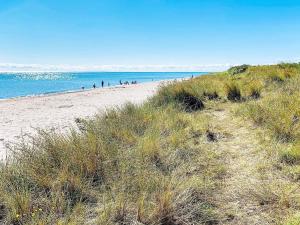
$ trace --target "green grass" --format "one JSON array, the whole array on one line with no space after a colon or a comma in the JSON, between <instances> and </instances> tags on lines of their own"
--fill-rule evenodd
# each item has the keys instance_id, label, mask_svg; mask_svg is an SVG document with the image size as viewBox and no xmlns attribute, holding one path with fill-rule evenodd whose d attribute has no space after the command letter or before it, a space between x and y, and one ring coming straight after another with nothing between
<instances>
[{"instance_id":1,"label":"green grass","mask_svg":"<svg viewBox=\"0 0 300 225\"><path fill-rule=\"evenodd\" d=\"M205 114L205 110L224 103L237 105L239 109L238 116L251 121L261 127L273 137L272 141L280 143L283 147L279 153L280 162L291 168L294 177L299 177L300 151L299 147L300 139L300 64L281 64L270 66L249 66L235 67L226 72L203 76L181 82L176 82L160 88L157 95L141 106L127 105L123 108L113 109L102 115L96 115L91 119L76 119L78 125L65 134L42 131L30 141L25 141L13 147L11 158L0 168L0 221L9 224L82 224L88 222L92 224L160 224L164 225L199 224L213 224L219 221L218 209L213 200L224 171L224 163L218 152L212 150L211 143L207 142L207 133L210 129L211 117ZM287 224L298 224L294 218Z\"/></svg>"}]
</instances>

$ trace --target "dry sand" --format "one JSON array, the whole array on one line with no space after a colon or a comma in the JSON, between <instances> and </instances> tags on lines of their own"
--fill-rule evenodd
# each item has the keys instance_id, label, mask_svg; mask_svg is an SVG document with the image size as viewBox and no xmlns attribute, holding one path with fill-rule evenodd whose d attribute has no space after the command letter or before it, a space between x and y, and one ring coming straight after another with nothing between
<instances>
[{"instance_id":1,"label":"dry sand","mask_svg":"<svg viewBox=\"0 0 300 225\"><path fill-rule=\"evenodd\" d=\"M158 82L152 82L133 85L123 86L74 92L70 93L63 93L44 96L26 97L12 99L0 100L0 159L4 159L8 153L6 146L7 144L20 141L22 135L28 136L36 133L36 128L54 128L60 130L65 130L70 126L74 125L74 119L80 117L82 118L91 116L108 108L116 106L121 106L127 102L131 102L137 104L141 103L154 94L159 86L163 81Z\"/></svg>"}]
</instances>

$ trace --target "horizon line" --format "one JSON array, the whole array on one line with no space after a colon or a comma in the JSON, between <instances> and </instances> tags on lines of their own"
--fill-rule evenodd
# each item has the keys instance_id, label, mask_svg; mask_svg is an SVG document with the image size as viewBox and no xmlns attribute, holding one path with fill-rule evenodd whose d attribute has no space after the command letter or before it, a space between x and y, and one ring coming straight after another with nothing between
<instances>
[{"instance_id":1,"label":"horizon line","mask_svg":"<svg viewBox=\"0 0 300 225\"><path fill-rule=\"evenodd\" d=\"M116 65L82 65L60 64L32 64L10 63L0 63L0 73L9 73L13 72L18 73L35 73L33 72L40 73L45 72L54 73L71 72L75 73L86 72L219 72L227 70L231 67L240 65L243 63L230 63L218 64L180 65ZM259 64L250 63L247 65L273 65L285 62L290 63L300 61L298 60L290 60L286 61L278 60L277 62L267 63L257 63Z\"/></svg>"},{"instance_id":2,"label":"horizon line","mask_svg":"<svg viewBox=\"0 0 300 225\"><path fill-rule=\"evenodd\" d=\"M219 64L197 65L78 65L80 66L66 64L62 65L38 64L29 64L7 63L0 63L0 72L4 73L7 72L209 72L222 71L233 65L229 64Z\"/></svg>"},{"instance_id":3,"label":"horizon line","mask_svg":"<svg viewBox=\"0 0 300 225\"><path fill-rule=\"evenodd\" d=\"M218 72L216 71L94 71L90 70L72 71L58 71L60 70L54 71L43 70L39 71L17 71L13 70L11 71L0 71L0 73L88 73L86 72L93 73L120 73L118 72L127 73L151 73L156 72L158 73L163 72L178 73L182 73L186 72L191 73L203 73Z\"/></svg>"}]
</instances>

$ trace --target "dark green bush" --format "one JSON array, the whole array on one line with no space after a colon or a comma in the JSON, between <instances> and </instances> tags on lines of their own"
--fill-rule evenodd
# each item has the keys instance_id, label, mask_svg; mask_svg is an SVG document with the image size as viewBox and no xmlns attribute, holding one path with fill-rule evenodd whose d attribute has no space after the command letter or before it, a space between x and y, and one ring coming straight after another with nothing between
<instances>
[{"instance_id":1,"label":"dark green bush","mask_svg":"<svg viewBox=\"0 0 300 225\"><path fill-rule=\"evenodd\" d=\"M246 71L249 67L249 65L243 64L243 65L231 67L228 71L228 72L230 75L234 75L246 72Z\"/></svg>"}]
</instances>

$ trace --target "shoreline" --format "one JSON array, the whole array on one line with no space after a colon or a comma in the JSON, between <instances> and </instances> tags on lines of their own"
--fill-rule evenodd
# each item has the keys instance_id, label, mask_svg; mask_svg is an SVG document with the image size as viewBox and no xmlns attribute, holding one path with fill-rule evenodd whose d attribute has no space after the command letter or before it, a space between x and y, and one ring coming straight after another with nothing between
<instances>
[{"instance_id":1,"label":"shoreline","mask_svg":"<svg viewBox=\"0 0 300 225\"><path fill-rule=\"evenodd\" d=\"M0 98L0 103L4 101L9 101L9 100L13 101L23 99L37 98L44 97L62 95L76 93L86 92L90 91L99 90L104 90L113 89L124 88L132 86L150 83L163 82L181 81L190 79L190 77L183 77L185 78L180 78L161 80L151 81L141 82L136 84L120 85L115 85L103 87L89 88L85 88L84 90L80 89L71 90L67 91L60 91L51 93L47 93L32 95L23 96L19 96L7 98Z\"/></svg>"},{"instance_id":2,"label":"shoreline","mask_svg":"<svg viewBox=\"0 0 300 225\"><path fill-rule=\"evenodd\" d=\"M118 88L122 88L124 87L120 85L117 85L113 86L100 88L100 87L93 89L95 88L83 89L85 90L79 89L67 91L61 91L49 93L40 94L23 96L19 96L8 98L0 98L0 103L3 101L16 100L25 99L36 98L40 98L44 97L62 95L76 93L86 92L96 90L104 90ZM140 83L138 84L148 83L150 82L142 82L144 83ZM124 86L127 87L134 84L129 84L131 85ZM155 82L154 80L153 82Z\"/></svg>"},{"instance_id":3,"label":"shoreline","mask_svg":"<svg viewBox=\"0 0 300 225\"><path fill-rule=\"evenodd\" d=\"M44 95L12 98L0 100L0 161L5 159L8 155L6 146L12 144L20 142L22 139L36 134L37 129L50 129L59 132L65 132L70 128L76 126L75 121L76 118L87 118L93 116L99 112L104 112L108 109L116 107L121 107L126 103L130 102L134 104L141 104L156 93L160 86L174 80L164 80L158 81L140 83L121 86L111 86L111 87L82 90L71 92L56 93ZM185 80L186 78L180 80Z\"/></svg>"}]
</instances>

